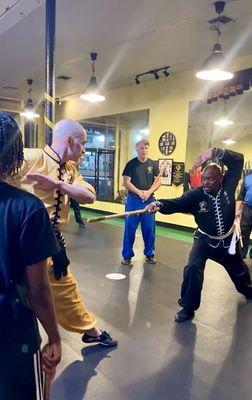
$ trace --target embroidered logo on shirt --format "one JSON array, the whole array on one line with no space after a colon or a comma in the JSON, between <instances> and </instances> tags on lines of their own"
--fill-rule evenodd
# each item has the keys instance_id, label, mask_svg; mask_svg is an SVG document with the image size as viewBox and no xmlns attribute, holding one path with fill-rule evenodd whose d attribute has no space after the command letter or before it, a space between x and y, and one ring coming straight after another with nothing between
<instances>
[{"instance_id":1,"label":"embroidered logo on shirt","mask_svg":"<svg viewBox=\"0 0 252 400\"><path fill-rule=\"evenodd\" d=\"M153 166L148 166L147 168L147 172L150 173L153 171Z\"/></svg>"},{"instance_id":2,"label":"embroidered logo on shirt","mask_svg":"<svg viewBox=\"0 0 252 400\"><path fill-rule=\"evenodd\" d=\"M207 202L203 201L199 203L199 212L202 213L208 212L208 206Z\"/></svg>"}]
</instances>

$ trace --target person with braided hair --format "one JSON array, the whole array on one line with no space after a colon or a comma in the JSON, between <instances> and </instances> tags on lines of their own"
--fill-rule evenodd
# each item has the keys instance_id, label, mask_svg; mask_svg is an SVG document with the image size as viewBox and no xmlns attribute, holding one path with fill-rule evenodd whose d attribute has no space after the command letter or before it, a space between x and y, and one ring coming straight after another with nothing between
<instances>
[{"instance_id":1,"label":"person with braided hair","mask_svg":"<svg viewBox=\"0 0 252 400\"><path fill-rule=\"evenodd\" d=\"M60 251L46 210L42 202L33 195L8 184L9 180L13 179L19 171L23 163L23 147L21 133L15 120L8 114L0 111L0 239L0 380L0 399L10 400L36 400L38 393L40 400L44 398L42 391L43 382L41 368L52 377L55 373L55 369L61 358L61 345L47 271L47 259ZM41 340L36 317L39 319L48 336L48 344L40 351Z\"/></svg>"},{"instance_id":2,"label":"person with braided hair","mask_svg":"<svg viewBox=\"0 0 252 400\"><path fill-rule=\"evenodd\" d=\"M13 180L13 184L34 194L42 200L47 210L60 246L61 251L52 258L49 269L49 276L56 309L57 321L64 329L82 334L82 341L86 343L96 342L109 347L114 347L118 343L105 331L101 331L96 325L96 319L86 308L78 291L76 281L70 270L70 262L67 256L64 237L60 228L68 222L70 197L80 203L93 203L95 199L95 190L91 185L84 181L82 176L72 165L71 161L78 162L85 152L84 147L87 136L85 129L78 123L64 118L56 124L53 130L53 138L51 147L47 145L44 149L24 149L24 162L20 174Z\"/></svg>"}]
</instances>

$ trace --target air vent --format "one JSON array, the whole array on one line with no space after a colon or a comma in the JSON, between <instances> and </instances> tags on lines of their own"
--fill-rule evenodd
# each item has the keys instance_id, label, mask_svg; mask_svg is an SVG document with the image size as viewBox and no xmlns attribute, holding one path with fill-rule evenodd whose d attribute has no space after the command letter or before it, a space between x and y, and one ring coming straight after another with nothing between
<instances>
[{"instance_id":1,"label":"air vent","mask_svg":"<svg viewBox=\"0 0 252 400\"><path fill-rule=\"evenodd\" d=\"M18 88L13 86L2 86L2 88L0 89L5 90L18 90Z\"/></svg>"},{"instance_id":2,"label":"air vent","mask_svg":"<svg viewBox=\"0 0 252 400\"><path fill-rule=\"evenodd\" d=\"M61 75L56 78L60 80L65 80L66 81L71 79L71 77L65 75Z\"/></svg>"},{"instance_id":3,"label":"air vent","mask_svg":"<svg viewBox=\"0 0 252 400\"><path fill-rule=\"evenodd\" d=\"M2 111L19 112L21 108L21 100L17 99L12 99L0 97L0 108Z\"/></svg>"}]
</instances>

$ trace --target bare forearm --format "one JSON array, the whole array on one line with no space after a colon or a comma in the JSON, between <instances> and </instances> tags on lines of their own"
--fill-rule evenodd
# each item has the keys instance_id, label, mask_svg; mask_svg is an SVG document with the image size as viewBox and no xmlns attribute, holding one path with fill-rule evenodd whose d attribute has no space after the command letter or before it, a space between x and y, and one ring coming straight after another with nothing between
<instances>
[{"instance_id":1,"label":"bare forearm","mask_svg":"<svg viewBox=\"0 0 252 400\"><path fill-rule=\"evenodd\" d=\"M72 185L68 183L61 181L59 181L58 186L59 189L64 193L68 195L79 203L83 203L92 204L95 200L95 194L91 192L88 188L86 188L83 186Z\"/></svg>"},{"instance_id":2,"label":"bare forearm","mask_svg":"<svg viewBox=\"0 0 252 400\"><path fill-rule=\"evenodd\" d=\"M234 214L239 215L240 215L242 211L243 205L243 201L239 200L237 200L236 203L236 213Z\"/></svg>"},{"instance_id":3,"label":"bare forearm","mask_svg":"<svg viewBox=\"0 0 252 400\"><path fill-rule=\"evenodd\" d=\"M41 323L46 332L51 343L55 343L60 342L60 337L57 325L52 295L51 290L49 285L40 285L42 286L37 286L28 290L28 296L31 307L37 317Z\"/></svg>"},{"instance_id":4,"label":"bare forearm","mask_svg":"<svg viewBox=\"0 0 252 400\"><path fill-rule=\"evenodd\" d=\"M161 180L160 177L158 178L156 178L151 187L149 190L150 194L154 193L159 188L161 184Z\"/></svg>"},{"instance_id":5,"label":"bare forearm","mask_svg":"<svg viewBox=\"0 0 252 400\"><path fill-rule=\"evenodd\" d=\"M124 185L127 189L136 194L139 196L140 192L141 192L141 190L136 188L131 182L124 182Z\"/></svg>"}]
</instances>

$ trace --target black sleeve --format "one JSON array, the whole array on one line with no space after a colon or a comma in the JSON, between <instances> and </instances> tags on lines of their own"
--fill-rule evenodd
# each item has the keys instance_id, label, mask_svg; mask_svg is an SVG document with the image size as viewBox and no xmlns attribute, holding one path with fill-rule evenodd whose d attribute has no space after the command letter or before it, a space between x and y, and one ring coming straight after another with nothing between
<instances>
[{"instance_id":1,"label":"black sleeve","mask_svg":"<svg viewBox=\"0 0 252 400\"><path fill-rule=\"evenodd\" d=\"M234 192L238 184L242 172L244 160L244 158L243 154L239 153L229 150L224 150L217 148L215 151L215 156L220 160L227 166L228 170L225 175L223 181L223 185L225 185L229 190Z\"/></svg>"},{"instance_id":2,"label":"black sleeve","mask_svg":"<svg viewBox=\"0 0 252 400\"><path fill-rule=\"evenodd\" d=\"M22 225L21 231L20 242L20 253L22 260L23 265L30 265L35 264L55 254L60 250L47 212L44 207L40 207L35 211L26 219Z\"/></svg>"},{"instance_id":3,"label":"black sleeve","mask_svg":"<svg viewBox=\"0 0 252 400\"><path fill-rule=\"evenodd\" d=\"M132 166L131 162L128 162L125 167L123 171L122 176L128 176L132 178Z\"/></svg>"},{"instance_id":4,"label":"black sleeve","mask_svg":"<svg viewBox=\"0 0 252 400\"><path fill-rule=\"evenodd\" d=\"M196 190L191 190L180 197L172 199L162 199L158 200L161 204L160 209L159 211L163 214L183 213L192 214L193 214L193 211L195 203L196 197L195 198Z\"/></svg>"},{"instance_id":5,"label":"black sleeve","mask_svg":"<svg viewBox=\"0 0 252 400\"><path fill-rule=\"evenodd\" d=\"M244 201L244 200L246 193L245 185L245 181L243 180L240 190L239 194L237 198L238 201Z\"/></svg>"},{"instance_id":6,"label":"black sleeve","mask_svg":"<svg viewBox=\"0 0 252 400\"><path fill-rule=\"evenodd\" d=\"M157 177L159 174L160 173L158 164L159 163L155 162L154 161L153 172L154 177Z\"/></svg>"}]
</instances>

